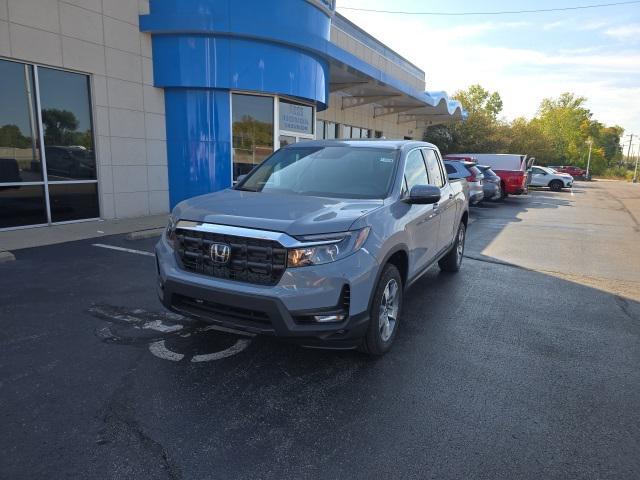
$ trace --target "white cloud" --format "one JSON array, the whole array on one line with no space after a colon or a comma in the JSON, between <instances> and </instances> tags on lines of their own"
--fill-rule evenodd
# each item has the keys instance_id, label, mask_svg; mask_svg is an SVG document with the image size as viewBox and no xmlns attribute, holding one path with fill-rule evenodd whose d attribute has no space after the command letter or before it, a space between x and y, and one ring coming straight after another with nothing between
<instances>
[{"instance_id":1,"label":"white cloud","mask_svg":"<svg viewBox=\"0 0 640 480\"><path fill-rule=\"evenodd\" d=\"M617 27L607 29L604 33L609 36L621 41L634 40L640 40L640 24L630 24Z\"/></svg>"},{"instance_id":2,"label":"white cloud","mask_svg":"<svg viewBox=\"0 0 640 480\"><path fill-rule=\"evenodd\" d=\"M544 30L550 30L567 26L568 22L569 21L563 20L559 20L561 21L557 21L544 24L543 27Z\"/></svg>"},{"instance_id":3,"label":"white cloud","mask_svg":"<svg viewBox=\"0 0 640 480\"><path fill-rule=\"evenodd\" d=\"M562 44L553 52L545 52L534 48L510 48L505 46L487 44L481 34L491 30L509 28L500 23L487 23L451 28L430 26L427 21L409 18L391 22L387 19L368 15L349 14L350 18L425 71L428 90L447 90L450 94L477 82L490 90L499 92L503 98L507 118L535 115L541 100L546 97L555 97L567 90L586 97L596 119L607 124L619 124L629 131L640 132L640 110L636 99L640 98L640 83L620 86L620 80L635 81L640 63L640 50L613 50L601 46L562 50ZM595 28L597 23L583 24L581 28Z\"/></svg>"}]
</instances>

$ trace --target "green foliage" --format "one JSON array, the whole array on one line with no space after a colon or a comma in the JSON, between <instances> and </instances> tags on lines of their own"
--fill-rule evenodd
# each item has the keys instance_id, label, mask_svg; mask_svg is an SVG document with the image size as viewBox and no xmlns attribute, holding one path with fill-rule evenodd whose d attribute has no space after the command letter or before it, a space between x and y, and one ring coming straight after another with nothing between
<instances>
[{"instance_id":1,"label":"green foliage","mask_svg":"<svg viewBox=\"0 0 640 480\"><path fill-rule=\"evenodd\" d=\"M586 167L589 147L587 141L592 142L590 171L597 175L622 162L620 142L624 129L618 126L608 127L592 119L593 114L586 106L587 98L564 92L557 98L547 98L542 101L537 114L533 119L517 118L509 123L497 118L504 105L498 92L491 93L479 85L473 85L466 90L458 92L453 96L460 101L469 114L467 120L450 125L440 125L427 128L424 139L435 144L445 153L517 153L535 157L539 165L574 165Z\"/></svg>"},{"instance_id":2,"label":"green foliage","mask_svg":"<svg viewBox=\"0 0 640 480\"><path fill-rule=\"evenodd\" d=\"M473 116L477 114L483 114L495 119L503 108L503 102L498 92L490 92L478 84L470 86L467 90L455 92L454 98L460 101L465 109Z\"/></svg>"},{"instance_id":3,"label":"green foliage","mask_svg":"<svg viewBox=\"0 0 640 480\"><path fill-rule=\"evenodd\" d=\"M31 147L31 137L24 136L17 125L10 124L0 127L0 147L7 147L23 149Z\"/></svg>"}]
</instances>

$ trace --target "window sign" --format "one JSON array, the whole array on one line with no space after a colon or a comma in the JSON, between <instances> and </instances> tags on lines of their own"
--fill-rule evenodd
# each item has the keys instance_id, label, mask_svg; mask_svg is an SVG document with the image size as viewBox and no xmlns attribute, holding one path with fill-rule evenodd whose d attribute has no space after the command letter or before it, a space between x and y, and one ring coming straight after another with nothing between
<instances>
[{"instance_id":1,"label":"window sign","mask_svg":"<svg viewBox=\"0 0 640 480\"><path fill-rule=\"evenodd\" d=\"M300 105L284 101L280 101L279 106L279 123L280 130L305 134L313 134L313 107L310 106Z\"/></svg>"}]
</instances>

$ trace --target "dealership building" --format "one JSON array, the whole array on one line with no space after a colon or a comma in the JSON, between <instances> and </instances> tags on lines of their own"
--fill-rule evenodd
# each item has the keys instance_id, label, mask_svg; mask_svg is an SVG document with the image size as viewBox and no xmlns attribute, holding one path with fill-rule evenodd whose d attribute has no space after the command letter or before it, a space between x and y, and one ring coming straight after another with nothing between
<instances>
[{"instance_id":1,"label":"dealership building","mask_svg":"<svg viewBox=\"0 0 640 480\"><path fill-rule=\"evenodd\" d=\"M335 0L47 0L0 0L0 230L101 218L112 219L164 213L185 198L225 188L275 150L290 143L312 139L389 138L421 139L426 126L462 120L464 114L458 102L450 100L444 92L425 92L425 72L335 11Z\"/></svg>"}]
</instances>

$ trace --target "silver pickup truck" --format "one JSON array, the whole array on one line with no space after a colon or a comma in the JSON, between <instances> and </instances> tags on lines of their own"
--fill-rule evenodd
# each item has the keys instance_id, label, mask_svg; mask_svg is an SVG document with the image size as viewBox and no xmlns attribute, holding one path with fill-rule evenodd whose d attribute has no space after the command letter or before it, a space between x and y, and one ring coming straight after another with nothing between
<instances>
[{"instance_id":1,"label":"silver pickup truck","mask_svg":"<svg viewBox=\"0 0 640 480\"><path fill-rule=\"evenodd\" d=\"M172 212L167 230L156 247L159 299L172 311L228 327L293 340L305 346L344 349L358 348L372 355L382 355L390 349L400 325L404 290L437 262L443 271L458 272L462 263L468 217L468 188L465 181L449 182L438 149L432 144L413 141L362 140L358 141L308 141L278 150L232 188L182 201Z\"/></svg>"}]
</instances>

